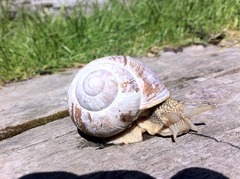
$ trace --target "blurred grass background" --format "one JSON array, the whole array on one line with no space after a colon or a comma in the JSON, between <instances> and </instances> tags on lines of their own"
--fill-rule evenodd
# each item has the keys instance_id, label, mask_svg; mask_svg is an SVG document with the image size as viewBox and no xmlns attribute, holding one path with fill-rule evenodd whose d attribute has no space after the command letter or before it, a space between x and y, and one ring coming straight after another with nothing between
<instances>
[{"instance_id":1,"label":"blurred grass background","mask_svg":"<svg viewBox=\"0 0 240 179\"><path fill-rule=\"evenodd\" d=\"M8 3L2 4L0 10L0 84L8 83L13 81L24 80L36 75L50 73L81 64L86 63L96 58L111 55L127 55L134 56L145 55L147 51L153 47L159 47L170 46L175 47L188 44L197 43L207 43L210 36L227 30L239 31L240 27L240 0L186 0L182 1L176 0L130 0L126 1L111 0L101 6L95 3L91 4L90 8L90 12L86 13L82 5L76 5L70 14L63 6L58 16L54 16L45 11L30 11L23 8L18 12L17 16L13 18L10 13Z\"/></svg>"}]
</instances>

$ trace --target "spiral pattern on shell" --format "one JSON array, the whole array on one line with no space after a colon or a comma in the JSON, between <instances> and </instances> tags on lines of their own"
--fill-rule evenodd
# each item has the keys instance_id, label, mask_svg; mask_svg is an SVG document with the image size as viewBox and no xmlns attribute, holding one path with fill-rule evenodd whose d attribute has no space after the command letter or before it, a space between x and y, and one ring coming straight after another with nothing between
<instances>
[{"instance_id":1,"label":"spiral pattern on shell","mask_svg":"<svg viewBox=\"0 0 240 179\"><path fill-rule=\"evenodd\" d=\"M157 75L153 72L141 62L130 57L120 56L113 56L111 57L106 57L99 59L93 61L81 69L75 77L68 91L68 103L70 115L73 121L78 128L85 133L93 136L102 137L109 137L121 132L135 120L137 119L141 112L158 104L165 100L170 95L168 90L157 76Z\"/></svg>"}]
</instances>

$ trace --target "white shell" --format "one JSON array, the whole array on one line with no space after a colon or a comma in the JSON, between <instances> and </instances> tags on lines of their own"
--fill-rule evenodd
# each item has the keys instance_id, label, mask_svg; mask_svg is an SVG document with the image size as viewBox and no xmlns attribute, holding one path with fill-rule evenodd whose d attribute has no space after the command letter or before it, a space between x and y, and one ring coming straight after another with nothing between
<instances>
[{"instance_id":1,"label":"white shell","mask_svg":"<svg viewBox=\"0 0 240 179\"><path fill-rule=\"evenodd\" d=\"M83 132L90 135L100 137L109 137L121 132L131 124L139 116L141 112L158 104L168 98L170 94L168 90L157 76L157 75L141 62L130 57L126 56L114 56L110 57L106 57L95 60L83 67L74 78L68 91L68 103L70 115L76 126Z\"/></svg>"}]
</instances>

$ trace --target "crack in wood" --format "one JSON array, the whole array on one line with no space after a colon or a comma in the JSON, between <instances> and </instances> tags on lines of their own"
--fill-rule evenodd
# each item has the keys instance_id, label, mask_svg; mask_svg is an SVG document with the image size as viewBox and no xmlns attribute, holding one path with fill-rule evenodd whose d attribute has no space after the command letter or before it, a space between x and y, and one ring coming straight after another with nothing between
<instances>
[{"instance_id":1,"label":"crack in wood","mask_svg":"<svg viewBox=\"0 0 240 179\"><path fill-rule=\"evenodd\" d=\"M217 142L218 143L223 143L235 148L239 150L240 150L240 146L235 145L229 142L224 141L216 139L215 137L210 136L202 134L196 133L192 133L191 131L190 135L191 134L203 137L211 139Z\"/></svg>"},{"instance_id":2,"label":"crack in wood","mask_svg":"<svg viewBox=\"0 0 240 179\"><path fill-rule=\"evenodd\" d=\"M165 85L171 87L173 89L180 89L184 88L187 82L200 78L215 78L224 76L229 75L235 74L236 73L240 73L240 67L236 67L238 68L234 68L227 70L221 69L217 69L205 74L192 76L188 77L184 77L169 81L167 81L166 80Z\"/></svg>"},{"instance_id":3,"label":"crack in wood","mask_svg":"<svg viewBox=\"0 0 240 179\"><path fill-rule=\"evenodd\" d=\"M44 139L46 140L39 141L36 143L35 143L21 147L13 149L11 150L17 150L18 151L23 150L30 147L35 146L37 145L45 142L49 140L48 139Z\"/></svg>"},{"instance_id":4,"label":"crack in wood","mask_svg":"<svg viewBox=\"0 0 240 179\"><path fill-rule=\"evenodd\" d=\"M175 80L167 81L165 83L166 86L173 88L177 88L179 89L184 88L184 84L188 81L190 81L204 76L205 75L201 76L197 75L195 76L187 77L183 77Z\"/></svg>"},{"instance_id":5,"label":"crack in wood","mask_svg":"<svg viewBox=\"0 0 240 179\"><path fill-rule=\"evenodd\" d=\"M226 70L222 71L214 76L212 77L215 78L220 77L233 74L238 73L240 72L240 67L236 68L235 68L228 70Z\"/></svg>"},{"instance_id":6,"label":"crack in wood","mask_svg":"<svg viewBox=\"0 0 240 179\"><path fill-rule=\"evenodd\" d=\"M17 135L30 129L38 127L46 124L53 121L61 119L65 117L69 116L69 114L68 110L64 110L59 112L58 112L54 114L44 117L39 118L37 119L33 119L27 122L14 126L7 127L1 130L0 131L0 141Z\"/></svg>"}]
</instances>

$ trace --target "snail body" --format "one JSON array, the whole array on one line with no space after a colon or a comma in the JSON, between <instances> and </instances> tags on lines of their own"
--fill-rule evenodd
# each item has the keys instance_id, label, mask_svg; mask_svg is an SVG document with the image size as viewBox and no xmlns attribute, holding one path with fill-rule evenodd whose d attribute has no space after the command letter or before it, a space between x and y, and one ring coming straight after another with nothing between
<instances>
[{"instance_id":1,"label":"snail body","mask_svg":"<svg viewBox=\"0 0 240 179\"><path fill-rule=\"evenodd\" d=\"M68 91L68 105L70 115L75 125L83 132L88 135L108 139L108 143L130 143L137 142L142 140L142 133L147 131L151 135L159 134L164 136L172 135L175 140L177 135L188 132L191 129L197 131L196 127L191 121L187 115L183 106L178 102L170 97L170 93L158 76L144 64L137 60L127 56L113 56L98 59L91 62L82 68L75 77L72 82Z\"/></svg>"}]
</instances>

